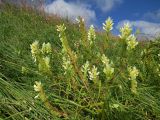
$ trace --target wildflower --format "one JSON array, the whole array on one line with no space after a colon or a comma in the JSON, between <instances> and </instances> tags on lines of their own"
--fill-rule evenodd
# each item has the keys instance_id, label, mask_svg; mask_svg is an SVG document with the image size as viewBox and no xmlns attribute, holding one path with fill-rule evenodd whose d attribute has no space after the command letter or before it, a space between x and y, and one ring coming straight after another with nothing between
<instances>
[{"instance_id":1,"label":"wildflower","mask_svg":"<svg viewBox=\"0 0 160 120\"><path fill-rule=\"evenodd\" d=\"M136 77L138 76L139 72L136 68L135 66L133 67L129 67L128 69L131 82L131 92L135 94L137 93L137 84Z\"/></svg>"},{"instance_id":2,"label":"wildflower","mask_svg":"<svg viewBox=\"0 0 160 120\"><path fill-rule=\"evenodd\" d=\"M64 68L65 72L64 74L67 74L67 71L70 71L72 68L71 61L70 61L68 57L68 59L65 57L61 58L63 59L63 63L62 67Z\"/></svg>"},{"instance_id":3,"label":"wildflower","mask_svg":"<svg viewBox=\"0 0 160 120\"><path fill-rule=\"evenodd\" d=\"M80 22L84 22L84 18L80 17L79 17L75 19L79 25Z\"/></svg>"},{"instance_id":4,"label":"wildflower","mask_svg":"<svg viewBox=\"0 0 160 120\"><path fill-rule=\"evenodd\" d=\"M89 71L90 80L92 80L96 81L98 78L99 72L97 72L97 69L94 65L91 71Z\"/></svg>"},{"instance_id":5,"label":"wildflower","mask_svg":"<svg viewBox=\"0 0 160 120\"><path fill-rule=\"evenodd\" d=\"M103 62L104 66L103 72L104 72L107 78L107 79L111 79L111 77L112 77L114 72L114 68L112 67L113 65L112 61L111 63L110 61L103 53L101 60Z\"/></svg>"},{"instance_id":6,"label":"wildflower","mask_svg":"<svg viewBox=\"0 0 160 120\"><path fill-rule=\"evenodd\" d=\"M93 41L94 39L95 41L96 37L95 30L93 25L91 25L89 30L88 33L88 40L90 45L92 45Z\"/></svg>"},{"instance_id":7,"label":"wildflower","mask_svg":"<svg viewBox=\"0 0 160 120\"><path fill-rule=\"evenodd\" d=\"M134 67L130 67L128 68L130 79L131 80L135 80L139 73L139 72L135 66Z\"/></svg>"},{"instance_id":8,"label":"wildflower","mask_svg":"<svg viewBox=\"0 0 160 120\"><path fill-rule=\"evenodd\" d=\"M32 56L35 61L36 61L36 58L39 53L39 43L40 42L36 41L34 42L30 45L31 49Z\"/></svg>"},{"instance_id":9,"label":"wildflower","mask_svg":"<svg viewBox=\"0 0 160 120\"><path fill-rule=\"evenodd\" d=\"M37 99L39 96L39 94L35 96L34 99Z\"/></svg>"},{"instance_id":10,"label":"wildflower","mask_svg":"<svg viewBox=\"0 0 160 120\"><path fill-rule=\"evenodd\" d=\"M26 67L22 66L21 74L22 73L23 74L27 74L28 73L28 69L27 71Z\"/></svg>"},{"instance_id":11,"label":"wildflower","mask_svg":"<svg viewBox=\"0 0 160 120\"><path fill-rule=\"evenodd\" d=\"M47 69L50 69L50 58L48 57L44 57L46 58L43 58L45 65Z\"/></svg>"},{"instance_id":12,"label":"wildflower","mask_svg":"<svg viewBox=\"0 0 160 120\"><path fill-rule=\"evenodd\" d=\"M114 107L114 109L118 109L120 106L121 105L114 103L116 104L112 104L109 106L113 109Z\"/></svg>"},{"instance_id":13,"label":"wildflower","mask_svg":"<svg viewBox=\"0 0 160 120\"><path fill-rule=\"evenodd\" d=\"M41 60L39 63L38 68L39 66L39 71L43 73L46 73L51 74L50 67L50 58L49 57L45 57L42 59Z\"/></svg>"},{"instance_id":14,"label":"wildflower","mask_svg":"<svg viewBox=\"0 0 160 120\"><path fill-rule=\"evenodd\" d=\"M105 22L104 24L103 22L103 30L105 30L108 34L113 28L113 24L114 24L112 19L109 17L108 18Z\"/></svg>"},{"instance_id":15,"label":"wildflower","mask_svg":"<svg viewBox=\"0 0 160 120\"><path fill-rule=\"evenodd\" d=\"M103 68L103 72L107 75L105 76L109 79L111 79L111 77L112 77L114 72L114 68L112 67L110 66L112 65L106 65L104 69Z\"/></svg>"},{"instance_id":16,"label":"wildflower","mask_svg":"<svg viewBox=\"0 0 160 120\"><path fill-rule=\"evenodd\" d=\"M132 33L127 39L127 50L130 50L135 48L138 44L137 40L136 42L136 38Z\"/></svg>"},{"instance_id":17,"label":"wildflower","mask_svg":"<svg viewBox=\"0 0 160 120\"><path fill-rule=\"evenodd\" d=\"M87 73L85 72L89 71L89 62L87 60L86 63L82 66L81 70L83 73Z\"/></svg>"},{"instance_id":18,"label":"wildflower","mask_svg":"<svg viewBox=\"0 0 160 120\"><path fill-rule=\"evenodd\" d=\"M78 18L75 19L78 24L80 23L80 19Z\"/></svg>"},{"instance_id":19,"label":"wildflower","mask_svg":"<svg viewBox=\"0 0 160 120\"><path fill-rule=\"evenodd\" d=\"M125 23L123 27L120 28L120 32L122 34L118 36L122 39L125 39L130 35L132 31L131 26L129 23Z\"/></svg>"},{"instance_id":20,"label":"wildflower","mask_svg":"<svg viewBox=\"0 0 160 120\"><path fill-rule=\"evenodd\" d=\"M60 25L57 25L57 31L62 32L63 32L67 29L66 28L64 24Z\"/></svg>"},{"instance_id":21,"label":"wildflower","mask_svg":"<svg viewBox=\"0 0 160 120\"><path fill-rule=\"evenodd\" d=\"M109 60L103 53L101 60L104 64L109 64Z\"/></svg>"},{"instance_id":22,"label":"wildflower","mask_svg":"<svg viewBox=\"0 0 160 120\"><path fill-rule=\"evenodd\" d=\"M49 43L45 44L47 43L43 43L42 45L42 49L41 50L43 54L47 53L47 54L52 52L51 44Z\"/></svg>"},{"instance_id":23,"label":"wildflower","mask_svg":"<svg viewBox=\"0 0 160 120\"><path fill-rule=\"evenodd\" d=\"M36 92L40 92L42 89L42 87L41 82L35 81L34 88L34 89Z\"/></svg>"}]
</instances>

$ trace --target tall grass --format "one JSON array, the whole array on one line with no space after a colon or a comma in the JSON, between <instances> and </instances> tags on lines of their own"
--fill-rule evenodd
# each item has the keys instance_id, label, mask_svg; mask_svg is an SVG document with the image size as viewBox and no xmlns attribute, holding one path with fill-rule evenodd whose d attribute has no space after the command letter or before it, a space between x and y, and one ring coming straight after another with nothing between
<instances>
[{"instance_id":1,"label":"tall grass","mask_svg":"<svg viewBox=\"0 0 160 120\"><path fill-rule=\"evenodd\" d=\"M160 66L160 40L158 39L152 42L139 42L137 46L131 50L127 49L127 45L129 44L124 37L129 37L121 34L121 38L114 39L110 32L112 26L109 20L104 27L105 31L104 33L96 35L93 25L88 31L85 27L83 19L79 18L79 23L77 24L70 23L66 20L62 20L58 18L50 18L49 20L44 16L31 10L26 10L10 5L2 5L0 16L0 118L8 120L33 120L51 120L55 119L86 120L94 119L111 120L156 120L160 119L160 94L159 90ZM30 47L34 41L38 41L38 52L32 51ZM130 73L135 65L138 72L135 79L131 77ZM42 43L50 43L51 47L49 52L46 52L45 44ZM65 26L59 25L64 23ZM43 59L47 57L49 59Z\"/></svg>"}]
</instances>

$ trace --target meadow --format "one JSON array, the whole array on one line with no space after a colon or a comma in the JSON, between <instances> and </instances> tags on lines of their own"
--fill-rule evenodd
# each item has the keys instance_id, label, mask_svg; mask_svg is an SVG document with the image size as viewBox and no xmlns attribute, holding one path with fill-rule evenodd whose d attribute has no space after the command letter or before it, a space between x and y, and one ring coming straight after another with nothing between
<instances>
[{"instance_id":1,"label":"meadow","mask_svg":"<svg viewBox=\"0 0 160 120\"><path fill-rule=\"evenodd\" d=\"M82 17L77 18L77 23L73 23L66 19L62 19L57 16L49 16L41 12L28 8L18 7L8 4L1 4L0 7L0 120L59 120L63 119L74 120L160 120L160 37L150 41L136 41L137 34L133 32L131 27L127 22L120 30L120 35L115 37L111 33L114 22L110 17L102 24L103 32L97 32L92 24L88 29L85 26L85 22Z\"/></svg>"}]
</instances>

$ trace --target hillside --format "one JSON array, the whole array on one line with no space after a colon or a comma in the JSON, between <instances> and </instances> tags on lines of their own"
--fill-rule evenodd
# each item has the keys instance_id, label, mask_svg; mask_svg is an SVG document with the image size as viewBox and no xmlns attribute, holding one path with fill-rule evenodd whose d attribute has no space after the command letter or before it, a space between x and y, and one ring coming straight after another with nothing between
<instances>
[{"instance_id":1,"label":"hillside","mask_svg":"<svg viewBox=\"0 0 160 120\"><path fill-rule=\"evenodd\" d=\"M11 120L51 120L58 119L81 120L101 119L104 120L160 120L160 91L159 87L160 83L160 40L158 39L151 42L139 42L135 49L132 51L127 52L125 42L116 37L114 38L109 34L101 33L97 32L96 38L94 38L94 30L88 30L83 26L82 22L75 24L66 19L62 19L57 16L48 16L41 12L28 8L21 8L8 4L4 4L0 6L0 119ZM32 48L34 44L38 44L39 49L49 43L51 44L51 48L49 52L43 53L43 49L40 50L38 55L34 56ZM91 70L82 75L81 66L86 65L86 61L89 61L89 68L85 70ZM87 31L93 31L89 33L92 35L90 39L95 40L88 43ZM135 77L132 81L131 71L137 68ZM48 61L50 66L42 60L47 57L51 58ZM41 81L42 85L40 91L37 87L40 83L34 81ZM90 81L91 73L95 73L93 78ZM56 27L63 24L66 26L66 31L63 26ZM38 95L39 98L34 98ZM108 57L101 57L104 55Z\"/></svg>"}]
</instances>

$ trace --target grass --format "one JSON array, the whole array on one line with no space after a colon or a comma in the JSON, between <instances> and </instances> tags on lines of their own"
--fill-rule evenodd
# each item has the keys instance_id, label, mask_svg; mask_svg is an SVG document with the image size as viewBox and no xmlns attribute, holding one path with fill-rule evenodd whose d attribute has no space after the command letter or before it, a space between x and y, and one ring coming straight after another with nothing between
<instances>
[{"instance_id":1,"label":"grass","mask_svg":"<svg viewBox=\"0 0 160 120\"><path fill-rule=\"evenodd\" d=\"M160 83L159 78L160 78L158 68L159 70L160 59L158 55L160 52L160 39L157 39L151 42L139 42L139 44L134 51L130 53L124 52L124 48L123 41L110 37L109 41L104 33L97 35L92 47L86 47L82 44L85 37L86 28L78 29L78 24L74 24L65 19L61 19L56 16L52 17L48 17L37 11L16 7L12 5L6 4L1 6L0 11L0 118L7 120L51 120L55 119L86 120L94 119L111 120L160 120L160 91L159 87ZM62 53L62 48L64 47L59 39L56 25L64 24L67 28L65 32L68 44L72 51L76 52L78 59L76 63L79 72L81 67L88 59L91 69L94 64L100 72L99 79L101 82L101 87L89 79L87 75L86 81L88 85L86 89L81 79L73 69L64 75L65 70L62 68L63 63L62 56L66 57L66 53ZM33 61L30 46L35 40L39 41L40 47L44 42L48 42L52 44L51 66L51 76L41 73L38 69L37 65ZM34 91L34 87L35 81L41 81L42 83L44 92L49 103L60 113L67 114L67 117L63 116L60 117L55 115L50 108L46 106L47 102L40 99L36 99L34 98L38 93ZM100 54L105 54L114 64L115 72L112 79L108 80L103 72L103 65L101 61ZM129 80L128 66L136 66L139 71L139 75L137 79L138 84L137 89L137 94L133 94L130 89L131 87L131 81ZM23 67L26 71L21 71Z\"/></svg>"}]
</instances>

